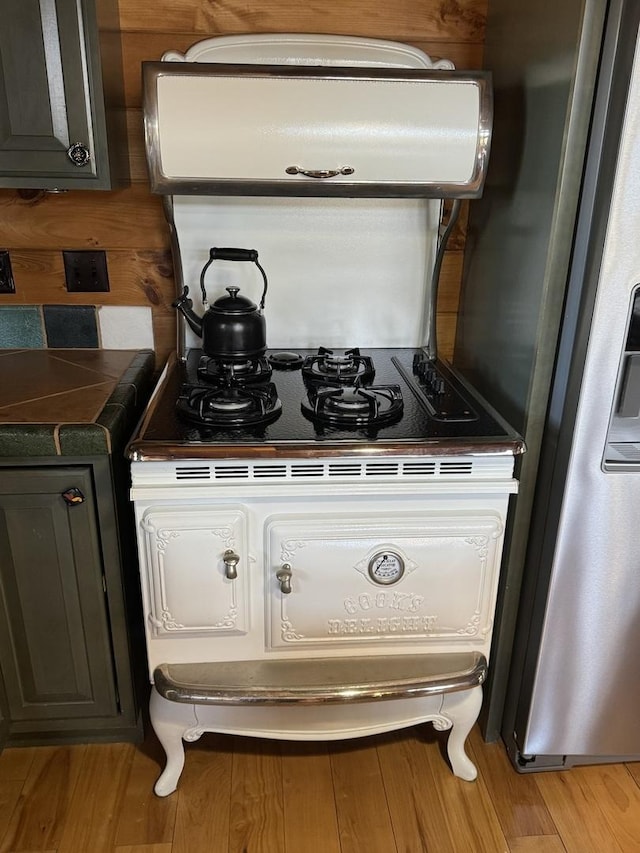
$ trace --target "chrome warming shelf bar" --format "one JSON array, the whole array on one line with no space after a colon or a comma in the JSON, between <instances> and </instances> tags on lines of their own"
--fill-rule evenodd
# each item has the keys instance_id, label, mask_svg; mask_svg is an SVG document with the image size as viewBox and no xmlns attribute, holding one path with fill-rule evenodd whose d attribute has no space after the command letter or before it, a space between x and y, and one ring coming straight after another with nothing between
<instances>
[{"instance_id":1,"label":"chrome warming shelf bar","mask_svg":"<svg viewBox=\"0 0 640 853\"><path fill-rule=\"evenodd\" d=\"M184 703L235 705L259 704L266 705L360 702L425 696L468 689L482 684L486 678L487 662L483 655L476 652L455 654L407 655L389 657L335 658L292 660L262 660L176 664L162 664L155 669L154 680L157 691L167 700Z\"/></svg>"}]
</instances>

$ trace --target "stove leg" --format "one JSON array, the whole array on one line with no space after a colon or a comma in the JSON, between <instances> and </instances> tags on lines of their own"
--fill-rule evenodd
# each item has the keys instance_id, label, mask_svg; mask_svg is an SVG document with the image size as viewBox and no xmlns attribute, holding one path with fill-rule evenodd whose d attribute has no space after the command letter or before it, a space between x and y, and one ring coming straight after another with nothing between
<instances>
[{"instance_id":1,"label":"stove leg","mask_svg":"<svg viewBox=\"0 0 640 853\"><path fill-rule=\"evenodd\" d=\"M477 769L467 755L464 748L466 740L479 714L482 702L482 688L478 686L468 690L449 693L445 695L441 712L442 716L449 720L452 728L448 739L447 748L448 755L454 775L466 781L473 781L477 776Z\"/></svg>"},{"instance_id":2,"label":"stove leg","mask_svg":"<svg viewBox=\"0 0 640 853\"><path fill-rule=\"evenodd\" d=\"M153 728L166 754L166 766L155 784L154 791L158 796L163 797L168 795L175 791L184 765L185 757L183 741L183 736L190 726L185 721L185 712L190 706L178 705L161 697L154 687L151 692L150 705L150 716Z\"/></svg>"}]
</instances>

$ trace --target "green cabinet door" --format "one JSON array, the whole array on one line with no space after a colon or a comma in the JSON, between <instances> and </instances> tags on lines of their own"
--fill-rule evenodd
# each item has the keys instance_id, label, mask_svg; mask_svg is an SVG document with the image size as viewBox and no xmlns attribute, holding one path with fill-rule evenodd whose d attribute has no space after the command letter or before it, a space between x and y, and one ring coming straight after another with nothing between
<instances>
[{"instance_id":1,"label":"green cabinet door","mask_svg":"<svg viewBox=\"0 0 640 853\"><path fill-rule=\"evenodd\" d=\"M100 50L94 0L0 0L0 187L75 188L109 189L110 180L100 59Z\"/></svg>"},{"instance_id":2,"label":"green cabinet door","mask_svg":"<svg viewBox=\"0 0 640 853\"><path fill-rule=\"evenodd\" d=\"M0 469L0 664L11 722L32 721L31 730L46 729L46 720L64 720L73 725L73 719L115 715L118 709L91 470L89 466ZM70 489L78 489L74 496L62 497Z\"/></svg>"}]
</instances>

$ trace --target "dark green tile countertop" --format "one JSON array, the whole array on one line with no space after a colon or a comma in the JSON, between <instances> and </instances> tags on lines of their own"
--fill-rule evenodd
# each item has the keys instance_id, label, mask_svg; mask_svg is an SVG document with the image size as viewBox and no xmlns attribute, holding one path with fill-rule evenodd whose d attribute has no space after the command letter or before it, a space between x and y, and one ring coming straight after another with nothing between
<instances>
[{"instance_id":1,"label":"dark green tile countertop","mask_svg":"<svg viewBox=\"0 0 640 853\"><path fill-rule=\"evenodd\" d=\"M150 351L98 350L7 350L0 352L0 457L73 456L88 456L111 453L124 447L151 392L154 368L154 354Z\"/></svg>"}]
</instances>

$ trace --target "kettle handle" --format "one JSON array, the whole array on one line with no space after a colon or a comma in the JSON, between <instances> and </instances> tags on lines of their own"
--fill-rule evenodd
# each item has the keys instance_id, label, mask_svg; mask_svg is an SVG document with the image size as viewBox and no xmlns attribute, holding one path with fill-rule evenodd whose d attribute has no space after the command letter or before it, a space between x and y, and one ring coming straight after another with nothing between
<instances>
[{"instance_id":1,"label":"kettle handle","mask_svg":"<svg viewBox=\"0 0 640 853\"><path fill-rule=\"evenodd\" d=\"M248 261L255 262L258 258L258 254L257 250L251 249L214 247L210 249L210 260L217 259L235 261Z\"/></svg>"},{"instance_id":2,"label":"kettle handle","mask_svg":"<svg viewBox=\"0 0 640 853\"><path fill-rule=\"evenodd\" d=\"M258 259L258 252L254 249L247 249L231 247L211 247L209 254L209 258L202 271L200 277L200 285L202 293L203 303L207 302L204 280L205 274L212 262L217 259L235 261L246 261L255 263L261 274L263 279L264 287L259 306L260 310L264 309L265 301L268 285L266 274Z\"/></svg>"}]
</instances>

